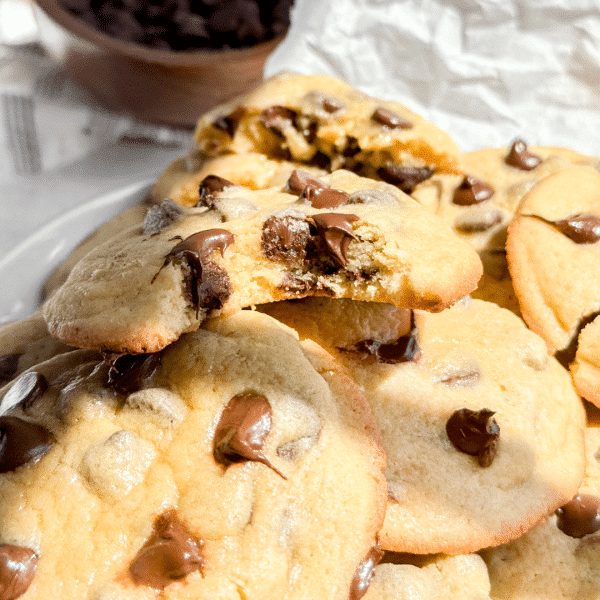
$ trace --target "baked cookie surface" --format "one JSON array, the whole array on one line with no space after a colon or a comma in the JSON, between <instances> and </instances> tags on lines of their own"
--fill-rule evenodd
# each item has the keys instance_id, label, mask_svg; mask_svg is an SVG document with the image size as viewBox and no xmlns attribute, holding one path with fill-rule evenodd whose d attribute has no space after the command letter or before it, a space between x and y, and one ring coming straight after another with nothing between
<instances>
[{"instance_id":1,"label":"baked cookie surface","mask_svg":"<svg viewBox=\"0 0 600 600\"><path fill-rule=\"evenodd\" d=\"M376 428L362 393L340 370L333 359L313 343L299 343L293 334L264 315L245 310L234 316L208 323L204 329L184 337L159 355L113 357L107 361L92 351L78 351L57 357L35 368L49 384L44 395L6 407L13 386L3 388L1 427L9 449L0 459L0 550L1 568L11 563L31 576L18 594L24 599L79 599L290 598L355 598L355 587L369 582L368 566L385 508L384 456L377 441Z\"/></svg>"},{"instance_id":2,"label":"baked cookie surface","mask_svg":"<svg viewBox=\"0 0 600 600\"><path fill-rule=\"evenodd\" d=\"M472 291L482 272L477 254L438 220L394 187L340 170L323 178L318 189L311 184L309 193L283 191L278 187L256 192L233 186L204 199L210 208L183 209L167 214L164 221L147 219L143 229L135 228L92 251L74 268L65 284L45 305L44 312L51 334L67 343L80 347L135 353L157 351L186 331L194 330L210 311L234 312L240 308L271 301L317 295L387 302L402 306L439 310Z\"/></svg>"},{"instance_id":3,"label":"baked cookie surface","mask_svg":"<svg viewBox=\"0 0 600 600\"><path fill-rule=\"evenodd\" d=\"M278 303L264 308L274 317L295 328L301 337L314 338L336 355L365 392L379 426L383 445L387 455L388 507L380 536L383 548L400 552L464 554L516 538L548 513L570 499L580 486L584 465L583 434L585 416L581 402L574 390L568 372L548 355L543 340L528 330L519 318L493 304L477 300L465 300L437 314L415 311L413 318L365 303L355 309L371 314L359 319L352 313L344 320L342 310L311 306L313 298L295 303ZM335 321L338 330L347 329L356 333L331 335L327 321ZM472 442L461 447L461 437ZM382 333L378 335L377 314ZM393 337L393 319L397 329Z\"/></svg>"}]
</instances>

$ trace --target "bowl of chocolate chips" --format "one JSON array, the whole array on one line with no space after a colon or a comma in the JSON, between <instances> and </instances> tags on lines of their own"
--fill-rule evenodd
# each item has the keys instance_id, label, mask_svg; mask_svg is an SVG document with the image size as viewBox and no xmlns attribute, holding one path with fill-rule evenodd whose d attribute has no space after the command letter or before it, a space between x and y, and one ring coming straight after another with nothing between
<instances>
[{"instance_id":1,"label":"bowl of chocolate chips","mask_svg":"<svg viewBox=\"0 0 600 600\"><path fill-rule=\"evenodd\" d=\"M43 43L51 56L105 108L148 122L180 127L193 127L201 114L213 106L250 91L262 81L264 61L288 31L293 0L36 0L36 13Z\"/></svg>"}]
</instances>

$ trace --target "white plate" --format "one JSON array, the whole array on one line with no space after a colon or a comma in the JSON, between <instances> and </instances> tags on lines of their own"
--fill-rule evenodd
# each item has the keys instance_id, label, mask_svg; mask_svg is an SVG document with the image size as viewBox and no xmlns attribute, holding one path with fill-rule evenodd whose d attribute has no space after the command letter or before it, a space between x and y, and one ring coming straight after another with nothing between
<instances>
[{"instance_id":1,"label":"white plate","mask_svg":"<svg viewBox=\"0 0 600 600\"><path fill-rule=\"evenodd\" d=\"M0 299L0 323L22 319L30 315L38 308L43 284L55 268L68 257L75 247L99 226L116 216L124 210L137 204L144 198L152 182L142 181L104 195L86 203L52 221L22 242L0 261L0 281L2 281L2 293Z\"/></svg>"}]
</instances>

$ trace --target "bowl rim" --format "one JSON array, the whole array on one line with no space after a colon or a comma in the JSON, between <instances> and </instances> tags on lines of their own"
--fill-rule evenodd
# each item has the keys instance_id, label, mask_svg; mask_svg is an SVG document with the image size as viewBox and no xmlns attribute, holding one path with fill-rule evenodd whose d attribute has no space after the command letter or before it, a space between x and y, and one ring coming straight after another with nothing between
<instances>
[{"instance_id":1,"label":"bowl rim","mask_svg":"<svg viewBox=\"0 0 600 600\"><path fill-rule=\"evenodd\" d=\"M189 51L160 50L134 43L120 40L95 28L72 14L60 4L59 0L34 0L35 4L52 20L69 32L91 43L108 51L125 55L145 62L166 65L175 65L181 67L194 67L211 62L217 59L221 62L236 62L240 60L249 60L272 50L279 44L286 34L259 43L249 47L207 50Z\"/></svg>"}]
</instances>

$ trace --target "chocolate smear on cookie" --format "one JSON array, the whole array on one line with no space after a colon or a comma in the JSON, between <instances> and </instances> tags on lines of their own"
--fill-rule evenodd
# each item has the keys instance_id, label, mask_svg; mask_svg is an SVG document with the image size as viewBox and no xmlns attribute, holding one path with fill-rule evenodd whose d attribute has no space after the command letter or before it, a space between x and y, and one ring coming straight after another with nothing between
<instances>
[{"instance_id":1,"label":"chocolate smear on cookie","mask_svg":"<svg viewBox=\"0 0 600 600\"><path fill-rule=\"evenodd\" d=\"M392 129L411 129L413 125L394 112L383 107L379 107L374 112L370 118L377 123L382 125L387 128Z\"/></svg>"},{"instance_id":2,"label":"chocolate smear on cookie","mask_svg":"<svg viewBox=\"0 0 600 600\"><path fill-rule=\"evenodd\" d=\"M202 554L203 541L195 537L185 526L177 516L174 510L170 510L157 517L154 524L154 530L133 560L129 568L130 575L135 584L147 586L158 590L162 590L175 581L183 579L192 572L201 571L204 561Z\"/></svg>"},{"instance_id":3,"label":"chocolate smear on cookie","mask_svg":"<svg viewBox=\"0 0 600 600\"><path fill-rule=\"evenodd\" d=\"M453 203L462 206L466 206L480 203L492 197L494 193L493 188L484 182L466 174L461 183L456 189L453 198Z\"/></svg>"},{"instance_id":4,"label":"chocolate smear on cookie","mask_svg":"<svg viewBox=\"0 0 600 600\"><path fill-rule=\"evenodd\" d=\"M13 353L0 356L0 386L12 380L12 379L18 370L18 365L21 354L17 353Z\"/></svg>"},{"instance_id":5,"label":"chocolate smear on cookie","mask_svg":"<svg viewBox=\"0 0 600 600\"><path fill-rule=\"evenodd\" d=\"M561 233L576 243L580 245L597 243L600 239L600 217L593 214L584 214L578 213L561 220L553 221L544 218L538 215L528 214L522 215L535 218L554 227Z\"/></svg>"},{"instance_id":6,"label":"chocolate smear on cookie","mask_svg":"<svg viewBox=\"0 0 600 600\"><path fill-rule=\"evenodd\" d=\"M566 534L574 538L580 538L584 536L600 530L600 498L585 494L578 493L571 501L562 507L556 510L558 528Z\"/></svg>"},{"instance_id":7,"label":"chocolate smear on cookie","mask_svg":"<svg viewBox=\"0 0 600 600\"><path fill-rule=\"evenodd\" d=\"M236 184L222 177L213 174L209 174L199 183L199 200L195 206L198 207L204 206L211 209L214 208L214 199L215 195Z\"/></svg>"},{"instance_id":8,"label":"chocolate smear on cookie","mask_svg":"<svg viewBox=\"0 0 600 600\"><path fill-rule=\"evenodd\" d=\"M38 560L38 556L35 551L29 548L21 546L9 544L0 544L0 600L14 600L20 597L27 591L31 584L37 569Z\"/></svg>"},{"instance_id":9,"label":"chocolate smear on cookie","mask_svg":"<svg viewBox=\"0 0 600 600\"><path fill-rule=\"evenodd\" d=\"M282 262L286 264L301 262L306 258L306 247L310 237L310 226L306 220L289 215L281 217L272 216L264 222L261 237L261 248L265 257L270 260Z\"/></svg>"},{"instance_id":10,"label":"chocolate smear on cookie","mask_svg":"<svg viewBox=\"0 0 600 600\"><path fill-rule=\"evenodd\" d=\"M397 187L406 194L410 194L418 184L430 178L434 173L433 169L426 167L405 167L393 163L389 163L377 170L377 175L384 181Z\"/></svg>"},{"instance_id":11,"label":"chocolate smear on cookie","mask_svg":"<svg viewBox=\"0 0 600 600\"><path fill-rule=\"evenodd\" d=\"M541 157L529 151L525 142L520 139L516 139L512 145L508 154L505 158L505 163L518 169L528 171L532 170L538 166L542 161Z\"/></svg>"},{"instance_id":12,"label":"chocolate smear on cookie","mask_svg":"<svg viewBox=\"0 0 600 600\"><path fill-rule=\"evenodd\" d=\"M166 199L157 205L151 207L146 214L143 224L143 234L152 236L157 234L164 229L177 221L183 212L183 208L171 199Z\"/></svg>"},{"instance_id":13,"label":"chocolate smear on cookie","mask_svg":"<svg viewBox=\"0 0 600 600\"><path fill-rule=\"evenodd\" d=\"M324 189L329 187L325 183L314 177L306 171L298 169L294 169L291 174L284 187L284 191L293 195L300 196L306 187L310 186L316 189Z\"/></svg>"},{"instance_id":14,"label":"chocolate smear on cookie","mask_svg":"<svg viewBox=\"0 0 600 600\"><path fill-rule=\"evenodd\" d=\"M272 424L272 409L267 399L263 396L252 392L235 395L224 408L215 431L213 446L213 456L218 463L228 466L234 463L253 461L263 463L285 479L284 475L273 466L264 454L264 446Z\"/></svg>"},{"instance_id":15,"label":"chocolate smear on cookie","mask_svg":"<svg viewBox=\"0 0 600 600\"><path fill-rule=\"evenodd\" d=\"M41 426L16 417L4 416L0 418L0 473L12 472L22 465L31 462L36 462L48 452L54 440L50 432Z\"/></svg>"},{"instance_id":16,"label":"chocolate smear on cookie","mask_svg":"<svg viewBox=\"0 0 600 600\"><path fill-rule=\"evenodd\" d=\"M474 411L467 408L456 410L446 423L446 432L451 443L460 451L473 456L477 456L480 467L489 467L495 457L499 440L500 429L493 416L495 412L485 408L478 411Z\"/></svg>"},{"instance_id":17,"label":"chocolate smear on cookie","mask_svg":"<svg viewBox=\"0 0 600 600\"><path fill-rule=\"evenodd\" d=\"M239 107L228 115L218 117L212 124L212 126L219 130L223 131L233 138L241 120L247 111L243 107Z\"/></svg>"},{"instance_id":18,"label":"chocolate smear on cookie","mask_svg":"<svg viewBox=\"0 0 600 600\"><path fill-rule=\"evenodd\" d=\"M351 223L360 219L358 216L352 214L332 213L321 213L310 216L313 220L317 229L318 234L324 241L326 245L328 253L335 262L342 267L345 268L347 264L347 251L351 241L357 239L353 232Z\"/></svg>"},{"instance_id":19,"label":"chocolate smear on cookie","mask_svg":"<svg viewBox=\"0 0 600 600\"><path fill-rule=\"evenodd\" d=\"M305 200L313 207L319 209L329 209L349 204L350 195L343 191L325 187L314 187L311 185L307 185L300 194L300 198Z\"/></svg>"},{"instance_id":20,"label":"chocolate smear on cookie","mask_svg":"<svg viewBox=\"0 0 600 600\"><path fill-rule=\"evenodd\" d=\"M349 600L360 600L366 593L375 574L375 569L383 557L384 553L378 543L371 548L356 570L353 577L350 589Z\"/></svg>"},{"instance_id":21,"label":"chocolate smear on cookie","mask_svg":"<svg viewBox=\"0 0 600 600\"><path fill-rule=\"evenodd\" d=\"M286 128L294 125L298 114L293 110L283 106L275 105L267 108L262 111L259 118L261 123L268 129L279 136L283 137L283 133Z\"/></svg>"},{"instance_id":22,"label":"chocolate smear on cookie","mask_svg":"<svg viewBox=\"0 0 600 600\"><path fill-rule=\"evenodd\" d=\"M32 406L35 401L44 394L48 387L47 379L40 373L34 371L30 371L20 376L12 385L8 391L4 396L0 404L0 412L4 413L8 410L15 406L20 405L25 411Z\"/></svg>"},{"instance_id":23,"label":"chocolate smear on cookie","mask_svg":"<svg viewBox=\"0 0 600 600\"><path fill-rule=\"evenodd\" d=\"M129 394L138 391L146 386L160 365L161 359L161 353L154 353L150 354L106 354L105 361L108 366L107 379L106 384L110 387L114 388L118 393Z\"/></svg>"}]
</instances>

